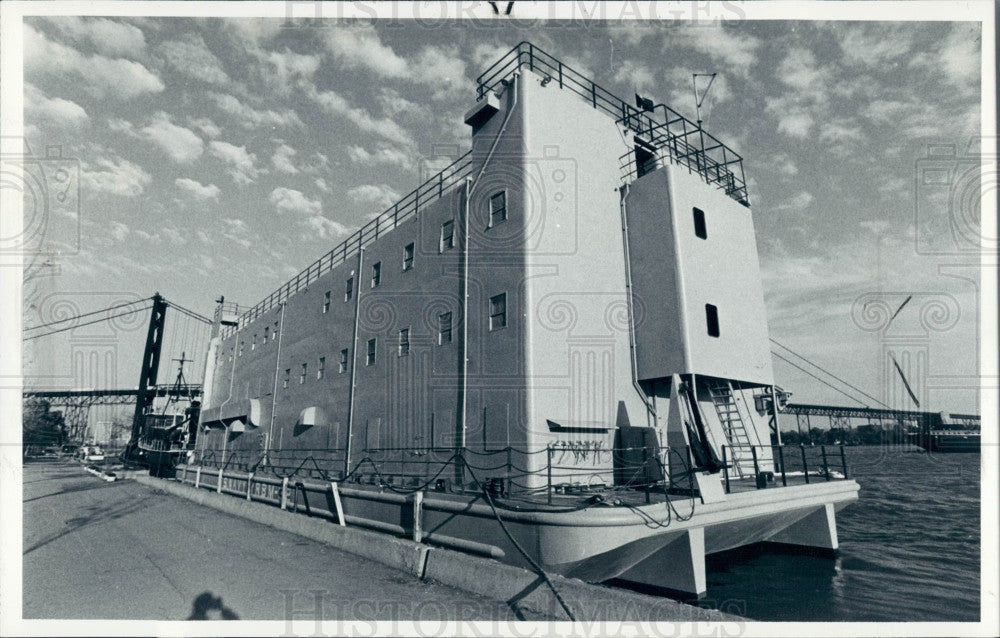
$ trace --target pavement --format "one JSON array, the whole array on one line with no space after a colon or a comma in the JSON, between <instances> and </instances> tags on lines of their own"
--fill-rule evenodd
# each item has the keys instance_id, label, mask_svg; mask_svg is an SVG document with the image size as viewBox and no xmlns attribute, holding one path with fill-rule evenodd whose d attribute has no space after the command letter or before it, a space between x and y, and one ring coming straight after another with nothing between
<instances>
[{"instance_id":1,"label":"pavement","mask_svg":"<svg viewBox=\"0 0 1000 638\"><path fill-rule=\"evenodd\" d=\"M439 621L445 618L475 620L545 620L549 618L520 609L515 612L507 603L432 582L327 545L171 496L127 479L109 483L88 474L80 464L67 460L24 465L23 612L24 619L277 620L410 620Z\"/></svg>"}]
</instances>

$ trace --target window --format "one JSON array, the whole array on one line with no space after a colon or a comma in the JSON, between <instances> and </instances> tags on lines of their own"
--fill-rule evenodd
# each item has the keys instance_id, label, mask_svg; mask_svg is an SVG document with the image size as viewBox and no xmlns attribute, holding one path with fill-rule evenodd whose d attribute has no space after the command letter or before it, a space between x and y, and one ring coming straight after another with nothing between
<instances>
[{"instance_id":1,"label":"window","mask_svg":"<svg viewBox=\"0 0 1000 638\"><path fill-rule=\"evenodd\" d=\"M438 344L442 345L446 343L450 343L452 339L452 313L450 312L439 314L439 333Z\"/></svg>"},{"instance_id":2,"label":"window","mask_svg":"<svg viewBox=\"0 0 1000 638\"><path fill-rule=\"evenodd\" d=\"M329 312L331 299L331 291L327 291L324 295L324 302L322 308L322 312L325 314Z\"/></svg>"},{"instance_id":3,"label":"window","mask_svg":"<svg viewBox=\"0 0 1000 638\"><path fill-rule=\"evenodd\" d=\"M367 346L366 365L369 366L376 364L376 338L368 339Z\"/></svg>"},{"instance_id":4,"label":"window","mask_svg":"<svg viewBox=\"0 0 1000 638\"><path fill-rule=\"evenodd\" d=\"M300 385L305 383L306 378L307 374L307 363L301 364L301 369L299 381Z\"/></svg>"},{"instance_id":5,"label":"window","mask_svg":"<svg viewBox=\"0 0 1000 638\"><path fill-rule=\"evenodd\" d=\"M716 306L711 304L706 304L705 307L706 312L707 330L709 336L716 337L720 337L720 328L719 324L718 311Z\"/></svg>"},{"instance_id":6,"label":"window","mask_svg":"<svg viewBox=\"0 0 1000 638\"><path fill-rule=\"evenodd\" d=\"M279 322L275 321L272 333L272 340L273 340L277 339L279 327Z\"/></svg>"},{"instance_id":7,"label":"window","mask_svg":"<svg viewBox=\"0 0 1000 638\"><path fill-rule=\"evenodd\" d=\"M251 351L255 350L256 346L257 336L255 333L252 337L251 346Z\"/></svg>"},{"instance_id":8,"label":"window","mask_svg":"<svg viewBox=\"0 0 1000 638\"><path fill-rule=\"evenodd\" d=\"M453 248L454 246L454 220L448 220L442 224L440 241L439 252L444 252Z\"/></svg>"},{"instance_id":9,"label":"window","mask_svg":"<svg viewBox=\"0 0 1000 638\"><path fill-rule=\"evenodd\" d=\"M694 227L696 236L702 239L707 239L707 230L705 216L704 212L700 209L694 206L693 211Z\"/></svg>"},{"instance_id":10,"label":"window","mask_svg":"<svg viewBox=\"0 0 1000 638\"><path fill-rule=\"evenodd\" d=\"M349 360L348 362L349 353L348 349L342 349L340 354L341 354L339 370L339 373L343 374L347 371Z\"/></svg>"},{"instance_id":11,"label":"window","mask_svg":"<svg viewBox=\"0 0 1000 638\"><path fill-rule=\"evenodd\" d=\"M238 356L240 356L241 357L243 353L243 348L244 342L241 340L239 343L239 347Z\"/></svg>"},{"instance_id":12,"label":"window","mask_svg":"<svg viewBox=\"0 0 1000 638\"><path fill-rule=\"evenodd\" d=\"M413 265L414 253L414 244L410 243L404 247L403 258L403 271L407 271L412 269Z\"/></svg>"},{"instance_id":13,"label":"window","mask_svg":"<svg viewBox=\"0 0 1000 638\"><path fill-rule=\"evenodd\" d=\"M325 375L325 357L320 357L318 361L317 375L317 379L323 379Z\"/></svg>"},{"instance_id":14,"label":"window","mask_svg":"<svg viewBox=\"0 0 1000 638\"><path fill-rule=\"evenodd\" d=\"M263 346L269 340L270 328L271 327L265 326L264 330L264 334L262 344Z\"/></svg>"},{"instance_id":15,"label":"window","mask_svg":"<svg viewBox=\"0 0 1000 638\"><path fill-rule=\"evenodd\" d=\"M344 298L345 302L351 300L353 293L353 277L351 277L346 280L345 296Z\"/></svg>"},{"instance_id":16,"label":"window","mask_svg":"<svg viewBox=\"0 0 1000 638\"><path fill-rule=\"evenodd\" d=\"M490 298L489 307L490 316L489 321L489 330L492 331L506 327L506 293L502 293Z\"/></svg>"},{"instance_id":17,"label":"window","mask_svg":"<svg viewBox=\"0 0 1000 638\"><path fill-rule=\"evenodd\" d=\"M500 191L490 197L489 204L489 229L507 219L506 202L506 191Z\"/></svg>"},{"instance_id":18,"label":"window","mask_svg":"<svg viewBox=\"0 0 1000 638\"><path fill-rule=\"evenodd\" d=\"M290 369L285 369L284 374L282 386L282 388L286 389L289 387L290 373Z\"/></svg>"},{"instance_id":19,"label":"window","mask_svg":"<svg viewBox=\"0 0 1000 638\"><path fill-rule=\"evenodd\" d=\"M409 328L404 328L399 331L399 337L398 354L400 357L409 355Z\"/></svg>"},{"instance_id":20,"label":"window","mask_svg":"<svg viewBox=\"0 0 1000 638\"><path fill-rule=\"evenodd\" d=\"M380 283L381 275L381 262L377 262L372 265L371 286L373 288L377 287Z\"/></svg>"}]
</instances>

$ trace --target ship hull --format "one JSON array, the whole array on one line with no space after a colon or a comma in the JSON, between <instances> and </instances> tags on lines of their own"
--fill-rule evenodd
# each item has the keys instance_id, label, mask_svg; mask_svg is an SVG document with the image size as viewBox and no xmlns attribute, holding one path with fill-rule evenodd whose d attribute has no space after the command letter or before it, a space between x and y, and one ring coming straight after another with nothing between
<instances>
[{"instance_id":1,"label":"ship hull","mask_svg":"<svg viewBox=\"0 0 1000 638\"><path fill-rule=\"evenodd\" d=\"M980 452L981 446L981 435L977 432L936 432L932 431L928 433L910 434L910 442L929 452L940 452L973 453Z\"/></svg>"},{"instance_id":2,"label":"ship hull","mask_svg":"<svg viewBox=\"0 0 1000 638\"><path fill-rule=\"evenodd\" d=\"M852 479L729 494L724 501L709 503L694 501L673 501L677 512L669 513L663 500L642 506L615 507L602 503L569 512L557 502L529 510L525 503L499 499L495 502L508 531L503 531L488 503L481 495L426 491L419 497L366 485L349 484L337 485L317 480L289 482L242 473L178 465L176 478L184 483L338 521L336 492L346 525L363 527L483 556L524 567L531 567L512 539L546 570L595 583L615 578L695 596L705 594L705 555L763 542L800 546L804 549L833 552L838 548L834 515L837 510L857 500L859 487Z\"/></svg>"}]
</instances>

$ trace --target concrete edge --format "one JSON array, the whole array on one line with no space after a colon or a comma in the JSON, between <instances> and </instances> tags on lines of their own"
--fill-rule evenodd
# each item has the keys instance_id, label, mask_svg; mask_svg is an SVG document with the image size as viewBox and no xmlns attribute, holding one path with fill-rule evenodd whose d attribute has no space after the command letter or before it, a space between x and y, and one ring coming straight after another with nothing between
<instances>
[{"instance_id":1,"label":"concrete edge","mask_svg":"<svg viewBox=\"0 0 1000 638\"><path fill-rule=\"evenodd\" d=\"M507 603L514 608L548 615L557 619L567 619L566 614L541 577L533 571L450 549L426 545L353 526L343 527L327 520L284 511L274 506L146 475L137 475L128 477L147 487L192 501L198 504L323 543L335 548L405 571L421 579L426 579ZM551 574L550 579L578 621L653 621L725 623L736 631L749 619L675 601Z\"/></svg>"}]
</instances>

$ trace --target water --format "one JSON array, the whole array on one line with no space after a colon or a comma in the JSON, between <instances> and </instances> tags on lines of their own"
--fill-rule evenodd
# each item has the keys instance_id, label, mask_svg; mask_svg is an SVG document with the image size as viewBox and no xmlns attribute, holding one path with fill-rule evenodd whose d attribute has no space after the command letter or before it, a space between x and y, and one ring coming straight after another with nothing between
<instances>
[{"instance_id":1,"label":"water","mask_svg":"<svg viewBox=\"0 0 1000 638\"><path fill-rule=\"evenodd\" d=\"M837 513L841 551L836 559L764 553L740 556L726 555L724 564L709 563L707 602L723 609L761 621L978 621L980 577L980 454L926 454L914 448L847 447L849 470L861 487L860 500Z\"/></svg>"}]
</instances>

